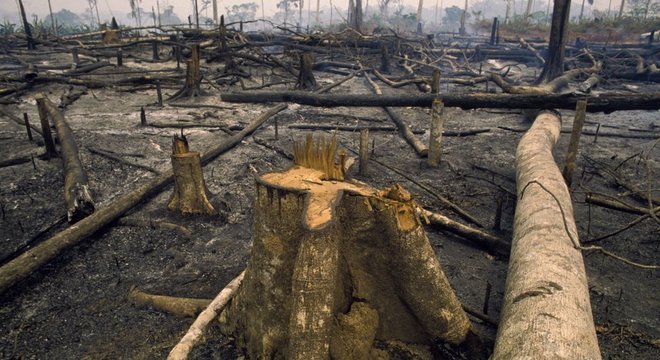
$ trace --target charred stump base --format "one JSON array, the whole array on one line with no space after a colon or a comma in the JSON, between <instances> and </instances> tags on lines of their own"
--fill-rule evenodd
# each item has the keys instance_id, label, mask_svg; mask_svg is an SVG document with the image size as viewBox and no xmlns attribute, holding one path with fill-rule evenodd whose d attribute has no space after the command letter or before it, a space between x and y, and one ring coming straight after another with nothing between
<instances>
[{"instance_id":1,"label":"charred stump base","mask_svg":"<svg viewBox=\"0 0 660 360\"><path fill-rule=\"evenodd\" d=\"M186 60L186 77L184 86L169 98L170 101L186 97L196 97L204 95L204 93L201 88L201 82L202 78L200 70L199 45L192 45L191 59Z\"/></svg>"},{"instance_id":2,"label":"charred stump base","mask_svg":"<svg viewBox=\"0 0 660 360\"><path fill-rule=\"evenodd\" d=\"M174 211L178 211L184 214L215 214L216 212L214 208L208 199L210 195L205 183L201 166L200 153L189 151L187 140L184 136L181 137L175 136L173 140L173 153L171 157L175 183L173 193L168 203L168 210Z\"/></svg>"},{"instance_id":3,"label":"charred stump base","mask_svg":"<svg viewBox=\"0 0 660 360\"><path fill-rule=\"evenodd\" d=\"M309 90L315 90L318 86L313 73L314 58L311 53L305 53L300 56L300 68L298 76L296 85L296 89Z\"/></svg>"},{"instance_id":4,"label":"charred stump base","mask_svg":"<svg viewBox=\"0 0 660 360\"><path fill-rule=\"evenodd\" d=\"M470 323L443 272L406 192L398 186L387 191L379 192L365 185L327 179L323 171L295 165L287 171L267 174L257 179L252 253L242 285L237 295L221 317L223 332L236 338L237 344L250 359L276 358L297 359L365 359L384 355L374 347L375 340L394 341L398 344L432 344L436 339L456 345L462 343L470 331Z\"/></svg>"}]
</instances>

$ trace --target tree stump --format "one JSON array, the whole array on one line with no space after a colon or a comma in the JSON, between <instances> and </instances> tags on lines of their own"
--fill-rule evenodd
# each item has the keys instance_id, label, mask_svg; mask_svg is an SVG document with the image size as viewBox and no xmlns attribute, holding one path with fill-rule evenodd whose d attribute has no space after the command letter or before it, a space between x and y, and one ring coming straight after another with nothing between
<instances>
[{"instance_id":1,"label":"tree stump","mask_svg":"<svg viewBox=\"0 0 660 360\"><path fill-rule=\"evenodd\" d=\"M169 98L169 100L175 100L182 97L195 97L203 95L203 92L201 88L201 81L202 77L200 71L199 44L192 45L191 59L186 60L186 78L184 86ZM178 51L180 54L180 49Z\"/></svg>"},{"instance_id":2,"label":"tree stump","mask_svg":"<svg viewBox=\"0 0 660 360\"><path fill-rule=\"evenodd\" d=\"M296 85L296 89L309 90L315 90L317 87L317 83L314 76L313 69L314 59L312 53L305 53L300 56L300 68L298 76Z\"/></svg>"},{"instance_id":3,"label":"tree stump","mask_svg":"<svg viewBox=\"0 0 660 360\"><path fill-rule=\"evenodd\" d=\"M337 180L332 174L344 175L336 172L335 141L312 144L312 139L308 138L307 143L296 147L296 165L285 171L266 174L256 180L252 252L242 285L236 297L221 317L223 332L234 337L238 346L251 359L274 358L299 359L350 359L367 358L374 350L374 340L380 340L429 345L438 339L453 344L463 343L470 330L470 323L448 281L417 217L409 194L398 185L385 191L378 191L363 184ZM314 162L299 159L301 151Z\"/></svg>"},{"instance_id":4,"label":"tree stump","mask_svg":"<svg viewBox=\"0 0 660 360\"><path fill-rule=\"evenodd\" d=\"M167 207L171 211L178 211L184 214L215 214L216 212L214 208L208 199L210 194L205 184L201 166L200 153L189 151L187 139L183 136L174 136L173 141L173 153L171 157L175 181L174 190Z\"/></svg>"}]
</instances>

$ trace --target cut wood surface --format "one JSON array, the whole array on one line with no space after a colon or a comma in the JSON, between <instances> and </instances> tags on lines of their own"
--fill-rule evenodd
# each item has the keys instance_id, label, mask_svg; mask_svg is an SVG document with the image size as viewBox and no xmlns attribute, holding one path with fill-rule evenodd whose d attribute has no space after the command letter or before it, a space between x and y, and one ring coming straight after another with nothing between
<instances>
[{"instance_id":1,"label":"cut wood surface","mask_svg":"<svg viewBox=\"0 0 660 360\"><path fill-rule=\"evenodd\" d=\"M446 107L459 107L463 109L491 108L524 109L575 109L578 100L586 99L588 103L587 112L611 112L619 110L660 110L660 92L643 94L603 94L586 96L582 95L564 94L493 94L485 93L445 94L439 95ZM406 107L410 106L431 107L432 102L438 95L434 94L424 94L412 95L408 94L392 95L353 94L347 95L329 95L313 94L296 91L283 91L279 92L240 92L220 94L222 101L237 103L255 103L284 102L297 103L303 105L326 107L344 106L363 107Z\"/></svg>"},{"instance_id":2,"label":"cut wood surface","mask_svg":"<svg viewBox=\"0 0 660 360\"><path fill-rule=\"evenodd\" d=\"M295 161L315 166L313 159L325 159L322 166L311 168L296 165L286 171L266 174L257 179L253 228L253 246L244 281L236 296L221 318L223 332L234 337L238 348L249 358L323 359L352 359L357 354L369 354L373 347L373 339L399 341L405 347L407 343L430 344L437 340L459 345L465 340L471 328L468 318L445 276L435 253L415 213L411 195L398 185L380 192L364 184L332 180L327 172L334 168L335 148L310 144L309 140L302 149L298 147L296 158L305 150L308 161ZM363 339L353 343L353 349L346 349L346 339Z\"/></svg>"},{"instance_id":3,"label":"cut wood surface","mask_svg":"<svg viewBox=\"0 0 660 360\"><path fill-rule=\"evenodd\" d=\"M114 200L107 205L99 209L93 214L64 230L5 264L0 269L0 294L5 291L14 284L54 258L63 250L78 243L119 217L136 205L159 193L164 187L173 182L173 172L168 170ZM271 117L285 109L286 105L281 104L270 109L259 116L247 127L240 132L224 140L215 147L204 154L201 159L202 165L206 164L224 152L234 147Z\"/></svg>"},{"instance_id":4,"label":"cut wood surface","mask_svg":"<svg viewBox=\"0 0 660 360\"><path fill-rule=\"evenodd\" d=\"M516 154L517 189L518 197L514 221L514 230L503 304L495 347L492 360L525 359L600 359L600 353L591 311L588 285L569 193L561 173L552 156L552 149L560 134L561 120L555 113L542 112L536 119L532 127L521 139Z\"/></svg>"}]
</instances>

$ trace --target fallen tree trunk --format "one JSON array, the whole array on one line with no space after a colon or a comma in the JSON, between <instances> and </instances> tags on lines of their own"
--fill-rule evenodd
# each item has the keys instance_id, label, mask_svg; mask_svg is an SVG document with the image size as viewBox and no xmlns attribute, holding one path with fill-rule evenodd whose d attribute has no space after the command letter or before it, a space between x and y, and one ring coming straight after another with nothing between
<instances>
[{"instance_id":1,"label":"fallen tree trunk","mask_svg":"<svg viewBox=\"0 0 660 360\"><path fill-rule=\"evenodd\" d=\"M586 99L588 103L587 112L602 112L609 113L619 110L660 110L660 92L644 94L605 94L587 96L570 94L493 94L485 93L463 94L427 94L411 95L407 94L391 95L352 94L348 95L323 95L292 91L281 92L244 92L228 93L220 95L222 101L234 103L256 103L287 102L310 106L327 107L345 106L352 107L406 107L410 106L425 107L431 107L433 99L439 97L447 107L459 107L463 109L491 108L524 109L575 109L578 100Z\"/></svg>"},{"instance_id":2,"label":"fallen tree trunk","mask_svg":"<svg viewBox=\"0 0 660 360\"><path fill-rule=\"evenodd\" d=\"M428 147L418 139L409 127L394 109L384 105L383 109L397 126L405 140L409 143L420 157L424 157L428 155ZM379 86L374 82L371 79L367 73L365 73L365 79L377 96L382 96L382 92Z\"/></svg>"},{"instance_id":3,"label":"fallen tree trunk","mask_svg":"<svg viewBox=\"0 0 660 360\"><path fill-rule=\"evenodd\" d=\"M486 232L463 224L453 220L441 214L432 212L419 207L418 210L428 222L431 225L437 226L459 236L472 241L484 247L494 254L496 254L508 256L510 249L510 245L502 239Z\"/></svg>"},{"instance_id":4,"label":"fallen tree trunk","mask_svg":"<svg viewBox=\"0 0 660 360\"><path fill-rule=\"evenodd\" d=\"M413 132L400 116L399 114L394 111L391 107L383 107L385 111L397 126L401 132L405 140L413 147L417 154L421 157L426 157L428 154L428 147L420 140L415 136Z\"/></svg>"},{"instance_id":5,"label":"fallen tree trunk","mask_svg":"<svg viewBox=\"0 0 660 360\"><path fill-rule=\"evenodd\" d=\"M80 221L76 225L66 229L40 244L20 255L0 268L0 294L36 269L47 263L58 255L63 250L80 242L103 227L122 215L136 205L159 193L164 187L173 182L173 172L169 170L116 199L90 216ZM208 163L216 157L235 146L264 123L268 119L286 108L286 105L279 105L272 108L261 115L242 131L230 137L206 153L202 157L201 161L203 165Z\"/></svg>"},{"instance_id":6,"label":"fallen tree trunk","mask_svg":"<svg viewBox=\"0 0 660 360\"><path fill-rule=\"evenodd\" d=\"M552 149L560 134L561 119L555 113L542 112L536 119L532 127L521 139L516 154L518 200L514 221L514 230L504 300L494 352L492 359L601 359L591 312L588 286L569 193L560 171L552 156Z\"/></svg>"},{"instance_id":7,"label":"fallen tree trunk","mask_svg":"<svg viewBox=\"0 0 660 360\"><path fill-rule=\"evenodd\" d=\"M584 200L588 203L597 205L611 209L629 213L643 215L650 214L651 210L648 208L644 208L627 203L615 197L611 196L607 196L602 194L596 193L587 193Z\"/></svg>"},{"instance_id":8,"label":"fallen tree trunk","mask_svg":"<svg viewBox=\"0 0 660 360\"><path fill-rule=\"evenodd\" d=\"M30 162L32 158L29 156L18 156L20 157L15 157L7 159L1 160L0 161L0 168L12 166Z\"/></svg>"},{"instance_id":9,"label":"fallen tree trunk","mask_svg":"<svg viewBox=\"0 0 660 360\"><path fill-rule=\"evenodd\" d=\"M227 305L229 301L233 298L239 288L244 276L245 272L244 270L224 288L211 302L207 308L202 311L190 327L188 331L174 348L170 351L167 360L183 360L187 359L189 354L192 349L201 339L206 329L209 325Z\"/></svg>"},{"instance_id":10,"label":"fallen tree trunk","mask_svg":"<svg viewBox=\"0 0 660 360\"><path fill-rule=\"evenodd\" d=\"M371 126L357 125L353 126L326 124L292 124L287 127L294 129L307 130L327 130L359 132L360 130L379 131L387 131L385 132L397 131L397 128L393 126ZM423 134L426 132L423 130L410 130L415 134Z\"/></svg>"},{"instance_id":11,"label":"fallen tree trunk","mask_svg":"<svg viewBox=\"0 0 660 360\"><path fill-rule=\"evenodd\" d=\"M209 306L211 300L205 299L185 298L151 294L142 291L133 285L128 292L128 300L137 305L149 306L164 312L175 315L187 317L193 317L200 313Z\"/></svg>"},{"instance_id":12,"label":"fallen tree trunk","mask_svg":"<svg viewBox=\"0 0 660 360\"><path fill-rule=\"evenodd\" d=\"M60 152L63 160L64 178L64 197L67 209L67 215L69 223L74 223L88 216L94 212L95 208L95 204L90 192L87 175L83 167L78 154L78 147L76 143L71 129L66 122L63 116L52 102L46 96L40 95L35 98L39 106L44 108L55 124L55 128L60 144Z\"/></svg>"}]
</instances>

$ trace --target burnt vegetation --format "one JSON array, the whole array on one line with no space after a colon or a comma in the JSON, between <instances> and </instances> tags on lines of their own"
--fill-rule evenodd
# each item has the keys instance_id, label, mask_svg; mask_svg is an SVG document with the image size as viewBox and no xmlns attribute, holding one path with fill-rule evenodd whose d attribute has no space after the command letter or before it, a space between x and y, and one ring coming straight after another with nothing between
<instances>
[{"instance_id":1,"label":"burnt vegetation","mask_svg":"<svg viewBox=\"0 0 660 360\"><path fill-rule=\"evenodd\" d=\"M259 3L246 3L219 10L215 1L194 2L193 13L183 25L170 6L147 13L131 0L131 26L101 22L95 0L89 2L92 24L74 27L51 21L76 15L63 10L31 23L20 0L21 25L0 24L0 320L0 356L4 358L195 358L472 359L548 358L560 353L568 358L655 359L660 343L657 297L660 200L658 177L660 86L657 1L621 1L621 7L585 12L593 1L524 2L522 11L505 0L500 16L490 19L486 0L444 8L420 1L417 9L394 1L349 0L347 11L294 0L278 1L276 14L267 19Z\"/></svg>"}]
</instances>

